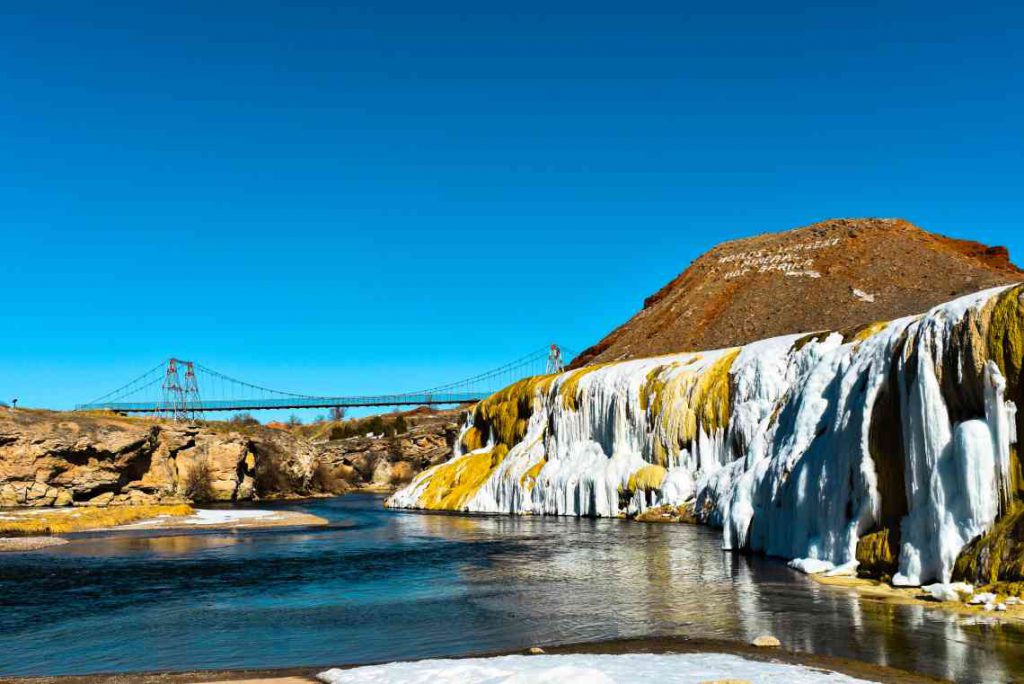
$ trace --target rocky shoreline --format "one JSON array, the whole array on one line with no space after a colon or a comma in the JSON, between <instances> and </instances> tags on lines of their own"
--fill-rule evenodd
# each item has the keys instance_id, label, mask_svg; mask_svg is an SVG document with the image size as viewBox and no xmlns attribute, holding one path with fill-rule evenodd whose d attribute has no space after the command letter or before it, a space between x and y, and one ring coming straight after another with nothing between
<instances>
[{"instance_id":1,"label":"rocky shoreline","mask_svg":"<svg viewBox=\"0 0 1024 684\"><path fill-rule=\"evenodd\" d=\"M351 421L319 425L313 434L264 426L221 422L190 424L105 414L0 408L0 508L137 505L253 501L331 495L357 490L390 491L424 469L449 458L461 412L422 410L402 414L405 432L388 437L372 434L349 436L360 423Z\"/></svg>"}]
</instances>

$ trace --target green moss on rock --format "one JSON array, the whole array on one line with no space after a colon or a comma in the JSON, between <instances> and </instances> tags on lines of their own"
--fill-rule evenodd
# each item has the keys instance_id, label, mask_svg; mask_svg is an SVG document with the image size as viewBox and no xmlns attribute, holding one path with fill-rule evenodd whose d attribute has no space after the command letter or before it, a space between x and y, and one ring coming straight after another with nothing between
<instances>
[{"instance_id":1,"label":"green moss on rock","mask_svg":"<svg viewBox=\"0 0 1024 684\"><path fill-rule=\"evenodd\" d=\"M989 585L997 583L1015 583L1024 582L1024 505L1017 504L1015 508L998 520L990 531L972 540L961 552L954 566L954 579L970 582L977 585Z\"/></svg>"},{"instance_id":2,"label":"green moss on rock","mask_svg":"<svg viewBox=\"0 0 1024 684\"><path fill-rule=\"evenodd\" d=\"M859 563L858 574L864 576L882 579L888 579L898 571L898 566L900 539L898 526L881 529L863 536L857 543L856 552L856 558Z\"/></svg>"}]
</instances>

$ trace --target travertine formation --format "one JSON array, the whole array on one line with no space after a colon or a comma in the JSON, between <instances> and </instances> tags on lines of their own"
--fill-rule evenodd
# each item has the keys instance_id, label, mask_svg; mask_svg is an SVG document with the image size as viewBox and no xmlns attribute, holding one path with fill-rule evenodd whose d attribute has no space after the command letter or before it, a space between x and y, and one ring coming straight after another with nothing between
<instances>
[{"instance_id":1,"label":"travertine formation","mask_svg":"<svg viewBox=\"0 0 1024 684\"><path fill-rule=\"evenodd\" d=\"M1006 579L1021 569L991 568L990 558L1005 550L1011 563L1023 556L1018 545L1005 543L1024 494L1024 469L1017 450L1024 374L1024 285L986 290L950 301L923 314L843 330L776 337L738 347L594 365L564 373L522 380L479 403L464 427L454 458L421 474L389 500L390 506L487 512L609 516L636 515L658 506L686 507L698 521L722 528L725 548L759 551L795 560L795 566L813 572L864 566L907 586L929 581L948 582L958 573L980 572Z\"/></svg>"}]
</instances>

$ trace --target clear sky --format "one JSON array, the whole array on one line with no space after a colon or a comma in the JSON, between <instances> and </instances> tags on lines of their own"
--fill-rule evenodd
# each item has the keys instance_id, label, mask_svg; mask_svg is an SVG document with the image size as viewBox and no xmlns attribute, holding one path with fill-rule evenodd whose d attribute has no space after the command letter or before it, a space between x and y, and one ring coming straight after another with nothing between
<instances>
[{"instance_id":1,"label":"clear sky","mask_svg":"<svg viewBox=\"0 0 1024 684\"><path fill-rule=\"evenodd\" d=\"M719 240L794 227L832 216L900 216L933 231L1005 245L1024 261L1024 11L1018 3L944 3L629 2L291 2L8 2L0 12L0 399L18 396L24 405L65 407L94 398L173 354L277 388L333 394L411 390L483 371L555 340L580 350L635 313L645 298Z\"/></svg>"}]
</instances>

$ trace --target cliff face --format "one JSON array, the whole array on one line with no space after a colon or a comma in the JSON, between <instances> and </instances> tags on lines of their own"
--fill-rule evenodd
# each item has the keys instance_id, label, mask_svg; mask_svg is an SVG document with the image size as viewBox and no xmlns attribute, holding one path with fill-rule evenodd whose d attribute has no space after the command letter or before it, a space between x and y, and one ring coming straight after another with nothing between
<instances>
[{"instance_id":1,"label":"cliff face","mask_svg":"<svg viewBox=\"0 0 1024 684\"><path fill-rule=\"evenodd\" d=\"M338 440L310 440L282 431L258 427L233 428L226 424L185 425L159 421L58 412L0 409L0 506L120 505L186 501L202 490L202 499L217 501L240 501L271 497L290 497L342 492L363 487L388 488L407 481L422 469L450 457L457 412L429 414L405 434L388 439L361 437Z\"/></svg>"},{"instance_id":2,"label":"cliff face","mask_svg":"<svg viewBox=\"0 0 1024 684\"><path fill-rule=\"evenodd\" d=\"M698 258L680 275L644 302L643 310L573 361L573 368L589 363L628 359L688 350L744 344L769 337L811 330L838 330L878 320L887 320L924 311L940 303L968 293L1021 280L1021 271L1010 262L1006 249L935 235L899 219L833 219L795 230L724 243Z\"/></svg>"},{"instance_id":3,"label":"cliff face","mask_svg":"<svg viewBox=\"0 0 1024 684\"><path fill-rule=\"evenodd\" d=\"M824 566L863 567L907 585L981 572L1002 577L986 562L984 538L1019 507L1024 493L1024 471L1016 440L1024 426L1016 408L1024 398L1024 285L982 291L936 307L925 314L840 331L776 337L739 347L603 364L518 382L480 403L464 427L453 459L422 473L389 500L390 506L489 512L611 516L638 514L657 506L682 506L699 521L721 528L725 548L754 550Z\"/></svg>"},{"instance_id":4,"label":"cliff face","mask_svg":"<svg viewBox=\"0 0 1024 684\"><path fill-rule=\"evenodd\" d=\"M425 410L404 414L411 427L405 433L388 437L353 436L341 439L313 440L317 453L311 477L315 486L328 493L341 493L355 489L368 489L388 491L407 483L418 473L451 457L455 441L465 412L460 410L440 411ZM331 433L329 426L324 432Z\"/></svg>"}]
</instances>

